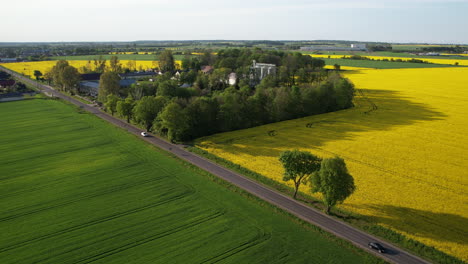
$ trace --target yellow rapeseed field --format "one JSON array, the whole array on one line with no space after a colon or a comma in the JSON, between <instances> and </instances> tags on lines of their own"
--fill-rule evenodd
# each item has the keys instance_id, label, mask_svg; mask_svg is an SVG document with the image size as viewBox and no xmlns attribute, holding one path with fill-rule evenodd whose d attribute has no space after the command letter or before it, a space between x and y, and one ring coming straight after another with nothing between
<instances>
[{"instance_id":1,"label":"yellow rapeseed field","mask_svg":"<svg viewBox=\"0 0 468 264\"><path fill-rule=\"evenodd\" d=\"M468 66L468 60L464 59L457 60L452 58L448 59L434 58L422 58L414 57L416 58L403 57L399 57L379 56L363 56L371 59L380 60L386 59L390 60L392 59L397 60L395 59L400 59L404 61L414 59L421 59L421 60L436 64L440 64L455 65L455 63L459 63L457 64L460 65ZM315 54L311 54L310 56L318 58L329 58L336 59L343 58L344 56L349 58L352 55L329 55Z\"/></svg>"},{"instance_id":2,"label":"yellow rapeseed field","mask_svg":"<svg viewBox=\"0 0 468 264\"><path fill-rule=\"evenodd\" d=\"M468 198L468 117L468 68L452 68L393 69L352 71L346 75L360 90L355 100L356 108L267 125L249 129L219 134L199 139L196 145L214 154L281 182L283 170L278 158L280 152L293 149L307 150L322 157L340 156L344 158L357 186L357 191L340 207L368 217L372 221L462 259L468 262ZM276 130L276 136L267 135L270 130ZM378 106L376 110L367 112L372 109L370 102ZM302 191L308 192L308 187L303 187Z\"/></svg>"},{"instance_id":3,"label":"yellow rapeseed field","mask_svg":"<svg viewBox=\"0 0 468 264\"><path fill-rule=\"evenodd\" d=\"M0 65L27 76L34 77L34 70L39 70L44 74L49 71L55 65L57 61L38 61L36 62L28 62L6 63L0 63ZM146 70L152 68L158 67L158 63L153 61L149 61L135 60L137 61L129 60L121 60L120 62L124 68L129 64L136 65L135 71L140 69ZM70 65L75 67L79 69L84 66L85 66L90 62L83 60L72 60L68 61ZM92 60L89 67L95 68ZM181 64L181 61L176 61L176 64ZM110 61L107 61L108 66Z\"/></svg>"}]
</instances>

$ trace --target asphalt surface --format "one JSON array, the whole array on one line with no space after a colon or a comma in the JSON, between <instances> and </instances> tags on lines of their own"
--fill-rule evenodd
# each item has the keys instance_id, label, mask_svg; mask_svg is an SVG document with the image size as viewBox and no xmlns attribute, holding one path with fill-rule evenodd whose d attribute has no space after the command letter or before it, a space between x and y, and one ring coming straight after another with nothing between
<instances>
[{"instance_id":1,"label":"asphalt surface","mask_svg":"<svg viewBox=\"0 0 468 264\"><path fill-rule=\"evenodd\" d=\"M142 130L108 114L103 112L96 107L89 105L56 91L51 87L37 83L14 72L0 68L0 69L8 72L18 78L33 85L48 95L57 97L72 103L89 112L113 124L126 130L131 133L139 136L144 140L162 149L167 151L188 162L210 173L231 183L256 196L302 219L354 244L355 245L389 262L396 263L409 264L430 263L391 244L355 228L346 223L330 217L320 211L305 205L279 192L234 172L186 150L182 146L170 143L155 136L141 137ZM367 244L372 241L379 243L384 246L387 252L382 254L368 248Z\"/></svg>"}]
</instances>

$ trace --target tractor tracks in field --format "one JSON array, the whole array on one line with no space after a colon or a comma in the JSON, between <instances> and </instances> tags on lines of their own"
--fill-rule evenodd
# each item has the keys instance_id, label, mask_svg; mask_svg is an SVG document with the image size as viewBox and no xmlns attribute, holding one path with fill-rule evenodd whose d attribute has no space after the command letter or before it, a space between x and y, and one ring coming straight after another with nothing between
<instances>
[{"instance_id":1,"label":"tractor tracks in field","mask_svg":"<svg viewBox=\"0 0 468 264\"><path fill-rule=\"evenodd\" d=\"M137 213L153 208L175 201L176 201L194 194L194 191L189 193L185 193L174 196L167 199L158 201L158 202L143 206L119 213L114 214L101 218L78 225L74 226L51 233L41 236L37 237L17 243L1 248L0 249L0 253L7 251L30 244L36 242L46 239L50 238L70 232L82 229L87 227L116 219L122 217Z\"/></svg>"},{"instance_id":2,"label":"tractor tracks in field","mask_svg":"<svg viewBox=\"0 0 468 264\"><path fill-rule=\"evenodd\" d=\"M10 221L11 220L26 216L31 215L45 211L62 207L71 204L81 201L93 198L118 192L157 181L161 181L165 179L165 177L160 178L156 178L150 179L144 181L116 186L99 192L81 196L77 198L67 200L63 202L40 208L39 208L24 212L10 215L11 216L1 217L0 222ZM28 209L24 207L22 208L18 208L13 211L25 210ZM34 205L30 207L35 207Z\"/></svg>"},{"instance_id":3,"label":"tractor tracks in field","mask_svg":"<svg viewBox=\"0 0 468 264\"><path fill-rule=\"evenodd\" d=\"M370 105L370 109L366 111L362 112L365 114L369 114L374 111L378 110L378 106L368 97L365 94L362 89L356 89L357 93Z\"/></svg>"}]
</instances>

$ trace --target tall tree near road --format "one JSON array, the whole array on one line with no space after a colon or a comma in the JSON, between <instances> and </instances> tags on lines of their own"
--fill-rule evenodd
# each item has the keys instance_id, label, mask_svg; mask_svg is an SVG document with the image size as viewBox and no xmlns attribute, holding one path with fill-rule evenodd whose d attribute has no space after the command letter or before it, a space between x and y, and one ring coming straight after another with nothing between
<instances>
[{"instance_id":1,"label":"tall tree near road","mask_svg":"<svg viewBox=\"0 0 468 264\"><path fill-rule=\"evenodd\" d=\"M130 95L124 100L122 100L118 101L116 109L117 109L117 113L121 116L126 118L127 119L127 123L130 123L130 120L133 116L133 110L135 103L135 102L131 95Z\"/></svg>"},{"instance_id":2,"label":"tall tree near road","mask_svg":"<svg viewBox=\"0 0 468 264\"><path fill-rule=\"evenodd\" d=\"M98 97L98 101L105 103L107 99L107 96L111 94L117 95L119 94L120 84L120 78L117 73L113 72L106 72L101 75L99 84Z\"/></svg>"},{"instance_id":3,"label":"tall tree near road","mask_svg":"<svg viewBox=\"0 0 468 264\"><path fill-rule=\"evenodd\" d=\"M69 66L69 65L68 61L64 60L60 60L56 62L56 63L52 68L49 73L52 80L55 85L58 86L59 89L63 89L62 78L62 73L65 67Z\"/></svg>"},{"instance_id":4,"label":"tall tree near road","mask_svg":"<svg viewBox=\"0 0 468 264\"><path fill-rule=\"evenodd\" d=\"M160 122L158 125L160 129L166 130L168 138L171 142L184 140L189 126L188 122L189 120L188 116L184 110L179 104L175 102L171 102L165 107L157 117L156 122Z\"/></svg>"},{"instance_id":5,"label":"tall tree near road","mask_svg":"<svg viewBox=\"0 0 468 264\"><path fill-rule=\"evenodd\" d=\"M175 69L175 61L171 51L169 50L164 50L159 56L159 67L162 72L173 72Z\"/></svg>"},{"instance_id":6,"label":"tall tree near road","mask_svg":"<svg viewBox=\"0 0 468 264\"><path fill-rule=\"evenodd\" d=\"M144 125L147 131L149 132L153 126L153 122L159 113L165 106L168 102L168 98L160 96L155 97L151 96L145 96L140 99L136 104L134 110L134 116L137 122Z\"/></svg>"},{"instance_id":7,"label":"tall tree near road","mask_svg":"<svg viewBox=\"0 0 468 264\"><path fill-rule=\"evenodd\" d=\"M295 190L293 198L296 199L300 184L307 180L309 176L320 169L320 165L321 159L307 151L291 150L293 151L285 151L281 153L279 159L283 166L285 170L283 177L283 181L288 181L292 180L294 183Z\"/></svg>"},{"instance_id":8,"label":"tall tree near road","mask_svg":"<svg viewBox=\"0 0 468 264\"><path fill-rule=\"evenodd\" d=\"M117 110L117 104L119 101L119 97L113 94L109 94L107 97L105 105L106 109L110 111L112 116L114 115L114 114Z\"/></svg>"},{"instance_id":9,"label":"tall tree near road","mask_svg":"<svg viewBox=\"0 0 468 264\"><path fill-rule=\"evenodd\" d=\"M330 209L338 203L341 203L354 192L356 188L355 186L353 177L349 174L344 160L339 157L334 157L336 158L324 159L321 164L320 169L310 177L311 190L313 193L318 192L322 194L326 208L326 213L330 214Z\"/></svg>"},{"instance_id":10,"label":"tall tree near road","mask_svg":"<svg viewBox=\"0 0 468 264\"><path fill-rule=\"evenodd\" d=\"M81 79L80 74L76 68L72 66L66 66L61 73L60 79L62 84L63 90L69 92L73 94L78 92L77 89L78 84Z\"/></svg>"}]
</instances>

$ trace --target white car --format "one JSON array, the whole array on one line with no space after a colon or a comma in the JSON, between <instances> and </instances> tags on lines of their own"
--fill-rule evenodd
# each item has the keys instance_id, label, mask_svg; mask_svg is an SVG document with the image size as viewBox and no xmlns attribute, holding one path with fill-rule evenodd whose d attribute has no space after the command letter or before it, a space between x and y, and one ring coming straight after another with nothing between
<instances>
[{"instance_id":1,"label":"white car","mask_svg":"<svg viewBox=\"0 0 468 264\"><path fill-rule=\"evenodd\" d=\"M141 134L143 137L147 137L150 135L146 132L141 132Z\"/></svg>"}]
</instances>

